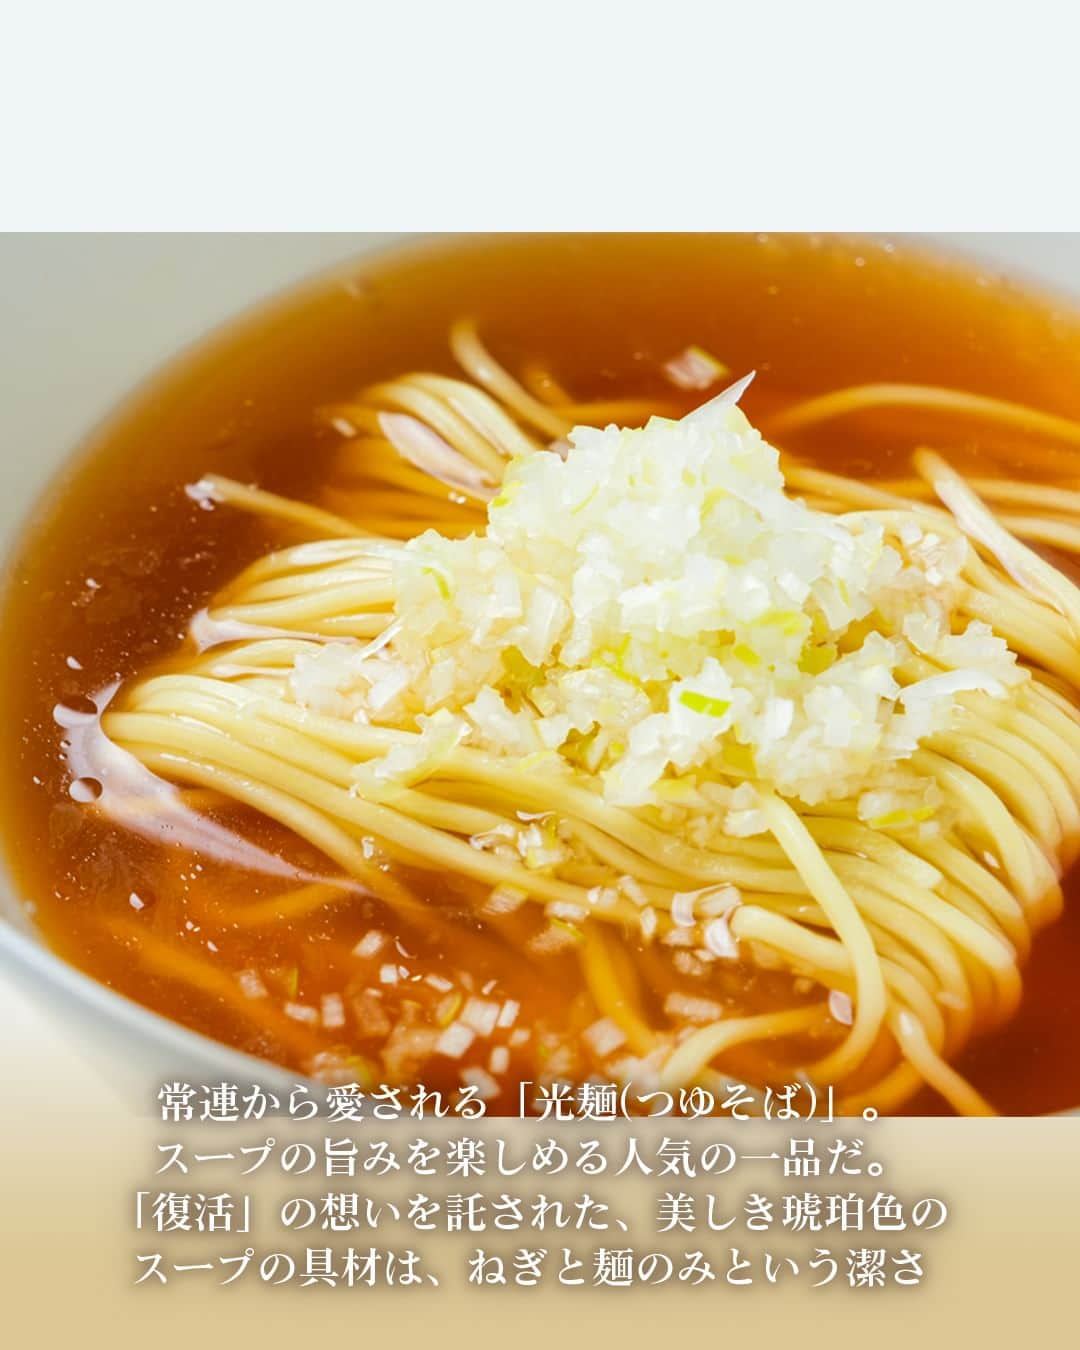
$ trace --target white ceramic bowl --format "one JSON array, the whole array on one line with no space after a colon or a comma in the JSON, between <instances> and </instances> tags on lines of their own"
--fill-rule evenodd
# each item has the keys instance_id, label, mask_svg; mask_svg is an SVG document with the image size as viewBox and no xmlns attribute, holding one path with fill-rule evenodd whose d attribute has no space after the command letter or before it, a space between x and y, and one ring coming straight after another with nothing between
<instances>
[{"instance_id":1,"label":"white ceramic bowl","mask_svg":"<svg viewBox=\"0 0 1080 1350\"><path fill-rule=\"evenodd\" d=\"M0 237L0 284L7 300L0 323L0 368L4 379L0 410L0 556L8 557L36 497L85 434L152 371L184 347L240 311L311 274L387 244L395 235L49 235ZM65 1021L66 1033L80 1036L85 1053L110 1071L145 1081L180 1072L206 1081L223 1076L274 1077L266 1066L164 1019L84 976L45 948L26 921L9 877L0 872L0 979L17 981ZM987 235L936 236L942 247L971 253L1067 291L1080 292L1080 235Z\"/></svg>"}]
</instances>

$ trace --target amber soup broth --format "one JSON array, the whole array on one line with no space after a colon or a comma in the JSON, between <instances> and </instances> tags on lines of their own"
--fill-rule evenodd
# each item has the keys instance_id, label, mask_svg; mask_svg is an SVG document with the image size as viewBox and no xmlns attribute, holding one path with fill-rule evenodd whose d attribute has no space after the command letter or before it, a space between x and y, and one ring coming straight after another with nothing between
<instances>
[{"instance_id":1,"label":"amber soup broth","mask_svg":"<svg viewBox=\"0 0 1080 1350\"><path fill-rule=\"evenodd\" d=\"M296 889L284 880L237 869L214 854L113 825L74 797L58 706L84 712L101 691L174 653L194 612L245 563L297 535L228 509L205 510L184 489L209 470L317 502L341 439L319 411L374 380L416 368L454 373L445 335L454 318L472 314L491 349L513 370L538 360L582 400L634 394L672 398L661 364L692 342L717 355L736 373L758 371L743 405L752 419L808 394L865 381L914 381L974 390L1080 418L1080 315L1067 305L994 276L884 242L835 237L622 235L442 240L360 262L243 319L178 360L95 433L37 510L9 566L0 645L0 825L15 876L33 919L54 951L114 989L224 1042L302 1070L321 1053L378 1065L388 1026L364 991L388 956L412 975L460 978L522 1006L517 1024L545 1031L514 1053L510 1080L542 1071L544 1055L593 1018L572 952L523 959L513 945L523 934L475 923L469 886L451 877L410 877L441 916L434 932L401 930L372 900L334 906L302 920L236 925L244 907ZM1075 874L1066 879L1066 916L1035 943L1018 1016L968 1049L958 1067L1004 1112L1033 1115L1080 1104L1080 896ZM964 469L1038 477L1027 452L972 424L882 414L837 420L792 447L830 468L868 478L898 475L915 440L940 445ZM310 848L269 823L226 810L220 821L300 867L331 871ZM775 978L728 970L706 994L732 1006L762 1007L779 995ZM281 1011L288 1002L318 1007L323 993L346 993L346 1026L327 1029L292 1020ZM391 1060L398 1073L453 1083L460 1065L438 1058L415 1065L404 1035ZM253 1022L233 991L240 969L258 972L274 1017ZM374 926L400 943L366 964L351 949ZM654 1009L668 989L689 987L659 958L650 973ZM422 979L420 1020L434 1016L441 991ZM941 1104L927 1092L908 1109L936 1113ZM495 1105L513 1110L509 1091Z\"/></svg>"}]
</instances>

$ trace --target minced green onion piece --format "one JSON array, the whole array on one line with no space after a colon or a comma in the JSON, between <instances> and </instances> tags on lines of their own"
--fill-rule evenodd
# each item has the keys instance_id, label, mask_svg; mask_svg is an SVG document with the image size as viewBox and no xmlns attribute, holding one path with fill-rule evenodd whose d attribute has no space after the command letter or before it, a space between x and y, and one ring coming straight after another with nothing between
<instances>
[{"instance_id":1,"label":"minced green onion piece","mask_svg":"<svg viewBox=\"0 0 1080 1350\"><path fill-rule=\"evenodd\" d=\"M899 809L886 813L867 822L875 828L879 828L926 821L934 815L934 809L928 806L911 810Z\"/></svg>"},{"instance_id":2,"label":"minced green onion piece","mask_svg":"<svg viewBox=\"0 0 1080 1350\"><path fill-rule=\"evenodd\" d=\"M737 643L731 650L732 656L748 666L755 667L761 664L762 659L757 652L746 643Z\"/></svg>"},{"instance_id":3,"label":"minced green onion piece","mask_svg":"<svg viewBox=\"0 0 1080 1350\"><path fill-rule=\"evenodd\" d=\"M446 578L441 571L433 567L425 567L421 569L423 574L430 576L434 579L441 596L445 600L449 600L450 596L450 589Z\"/></svg>"},{"instance_id":4,"label":"minced green onion piece","mask_svg":"<svg viewBox=\"0 0 1080 1350\"><path fill-rule=\"evenodd\" d=\"M790 610L776 610L764 615L755 621L758 625L779 628L782 634L789 636L798 634L809 621L803 613Z\"/></svg>"},{"instance_id":5,"label":"minced green onion piece","mask_svg":"<svg viewBox=\"0 0 1080 1350\"><path fill-rule=\"evenodd\" d=\"M822 673L833 665L837 658L837 649L833 643L805 646L798 662L798 668L802 673L813 675Z\"/></svg>"},{"instance_id":6,"label":"minced green onion piece","mask_svg":"<svg viewBox=\"0 0 1080 1350\"><path fill-rule=\"evenodd\" d=\"M708 696L692 690L685 690L679 696L679 702L693 712L716 718L722 718L731 707L730 701Z\"/></svg>"}]
</instances>

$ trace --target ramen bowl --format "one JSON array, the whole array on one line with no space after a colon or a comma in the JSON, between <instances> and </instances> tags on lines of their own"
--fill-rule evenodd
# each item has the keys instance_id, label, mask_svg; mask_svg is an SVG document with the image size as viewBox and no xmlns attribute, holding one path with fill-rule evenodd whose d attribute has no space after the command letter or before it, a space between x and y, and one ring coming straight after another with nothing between
<instances>
[{"instance_id":1,"label":"ramen bowl","mask_svg":"<svg viewBox=\"0 0 1080 1350\"><path fill-rule=\"evenodd\" d=\"M217 455L244 467L234 448L263 413L215 389L213 352L244 352L317 383L321 366L347 363L348 321L327 318L330 293L367 305L366 341L381 337L405 370L426 362L439 369L437 324L419 335L427 305L440 314L471 304L510 332L505 346L524 363L534 354L509 315L529 311L537 348L564 355L573 376L591 361L599 373L589 406L626 410L616 395L620 379L633 381L635 362L669 372L678 411L688 416L695 388L714 393L712 365L740 376L753 360L765 416L773 365L810 395L826 387L832 347L842 350L852 385L871 378L899 380L935 352L958 388L993 366L1009 399L1053 404L1055 372L1035 369L1054 343L1068 345L1070 304L1045 298L1016 310L1001 271L1032 277L1035 285L1068 291L1080 276L1080 241L1066 236L960 236L915 240L819 241L832 272L797 271L786 259L801 243L765 236L741 244L753 287L731 268L697 296L688 259L707 257L711 241L691 235L683 242L555 240L524 242L472 239L421 244L381 236L12 237L2 247L14 292L2 336L11 389L2 412L10 452L3 463L2 529L13 585L42 588L42 621L57 603L21 551L43 501L59 502L95 455L111 454L108 489L84 500L91 525L131 483L150 481L158 456L181 455L188 485L201 483L195 451L215 470ZM77 967L94 963L73 938L62 957L53 950L64 915L33 877L17 831L10 831L0 947L4 973L77 1032L94 1058L143 1076L279 1076L283 1070L218 1038L212 1017L186 1017L161 998L157 1011L125 995L123 970L94 978ZM165 448L172 410L181 429L190 425L190 450ZM855 478L865 471L858 450L847 447L835 466ZM145 540L128 560L131 595L140 591ZM264 300L324 271L298 298ZM933 250L971 254L970 264L934 261ZM902 275L890 259L897 252L923 258ZM365 257L391 246L390 273ZM462 263L428 266L428 246ZM952 277L963 274L966 300L952 299ZM876 350L891 351L889 370L875 372ZM832 1004L840 1022L851 1018L851 1000ZM414 444L401 451L415 465L428 451ZM381 313L380 278L390 275L387 306ZM707 695L696 694L692 711L710 713ZM843 303L820 293L831 276ZM146 903L134 887L130 895L137 913ZM29 831L24 847L36 851L42 843ZM625 339L617 350L609 335L621 327ZM83 579L91 595L100 585L90 573ZM80 468L76 447L91 444ZM905 276L918 284L905 298ZM220 505L213 493L200 506Z\"/></svg>"}]
</instances>

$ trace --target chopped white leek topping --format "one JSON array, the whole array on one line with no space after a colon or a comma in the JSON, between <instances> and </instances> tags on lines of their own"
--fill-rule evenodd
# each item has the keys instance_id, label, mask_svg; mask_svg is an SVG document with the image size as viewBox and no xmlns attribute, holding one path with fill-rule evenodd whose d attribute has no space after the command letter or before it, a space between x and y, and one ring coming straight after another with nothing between
<instances>
[{"instance_id":1,"label":"chopped white leek topping","mask_svg":"<svg viewBox=\"0 0 1080 1350\"><path fill-rule=\"evenodd\" d=\"M838 990L832 990L828 999L829 1011L834 1020L850 1027L853 1022L853 1003L849 996Z\"/></svg>"},{"instance_id":2,"label":"chopped white leek topping","mask_svg":"<svg viewBox=\"0 0 1080 1350\"><path fill-rule=\"evenodd\" d=\"M290 684L296 701L320 711L423 733L357 770L358 792L423 780L459 745L479 747L539 774L571 769L595 777L611 804L651 807L688 822L697 843L713 828L744 836L765 828L752 785L764 784L808 806L845 796L859 800L862 819L899 825L924 822L937 806L926 784L897 770L925 738L950 726L958 695L975 690L997 698L1026 675L987 625L957 617L968 543L871 514L830 515L786 494L777 455L734 404L743 381L679 422L655 417L641 430L576 428L565 456L532 451L511 461L482 533L455 541L430 530L391 554L396 600L392 632L382 644L336 643L298 659ZM567 847L545 827L524 824L513 842L529 866L554 867ZM934 668L926 678L911 678L916 657Z\"/></svg>"},{"instance_id":3,"label":"chopped white leek topping","mask_svg":"<svg viewBox=\"0 0 1080 1350\"><path fill-rule=\"evenodd\" d=\"M467 1052L475 1038L475 1032L459 1021L450 1024L442 1033L435 1045L436 1052L451 1058L458 1059Z\"/></svg>"},{"instance_id":4,"label":"chopped white leek topping","mask_svg":"<svg viewBox=\"0 0 1080 1350\"><path fill-rule=\"evenodd\" d=\"M710 955L724 959L736 959L738 955L738 948L726 917L721 916L708 922L704 930L705 949Z\"/></svg>"},{"instance_id":5,"label":"chopped white leek topping","mask_svg":"<svg viewBox=\"0 0 1080 1350\"><path fill-rule=\"evenodd\" d=\"M730 372L725 365L699 346L691 345L663 364L663 372L672 383L682 389L704 390L712 386Z\"/></svg>"},{"instance_id":6,"label":"chopped white leek topping","mask_svg":"<svg viewBox=\"0 0 1080 1350\"><path fill-rule=\"evenodd\" d=\"M626 1043L626 1036L620 1027L610 1018L604 1018L591 1024L582 1034L582 1038L597 1057L603 1060Z\"/></svg>"},{"instance_id":7,"label":"chopped white leek topping","mask_svg":"<svg viewBox=\"0 0 1080 1350\"><path fill-rule=\"evenodd\" d=\"M499 1003L474 997L469 997L460 1015L460 1021L478 1035L485 1037L490 1036L496 1027L501 1010Z\"/></svg>"}]
</instances>

